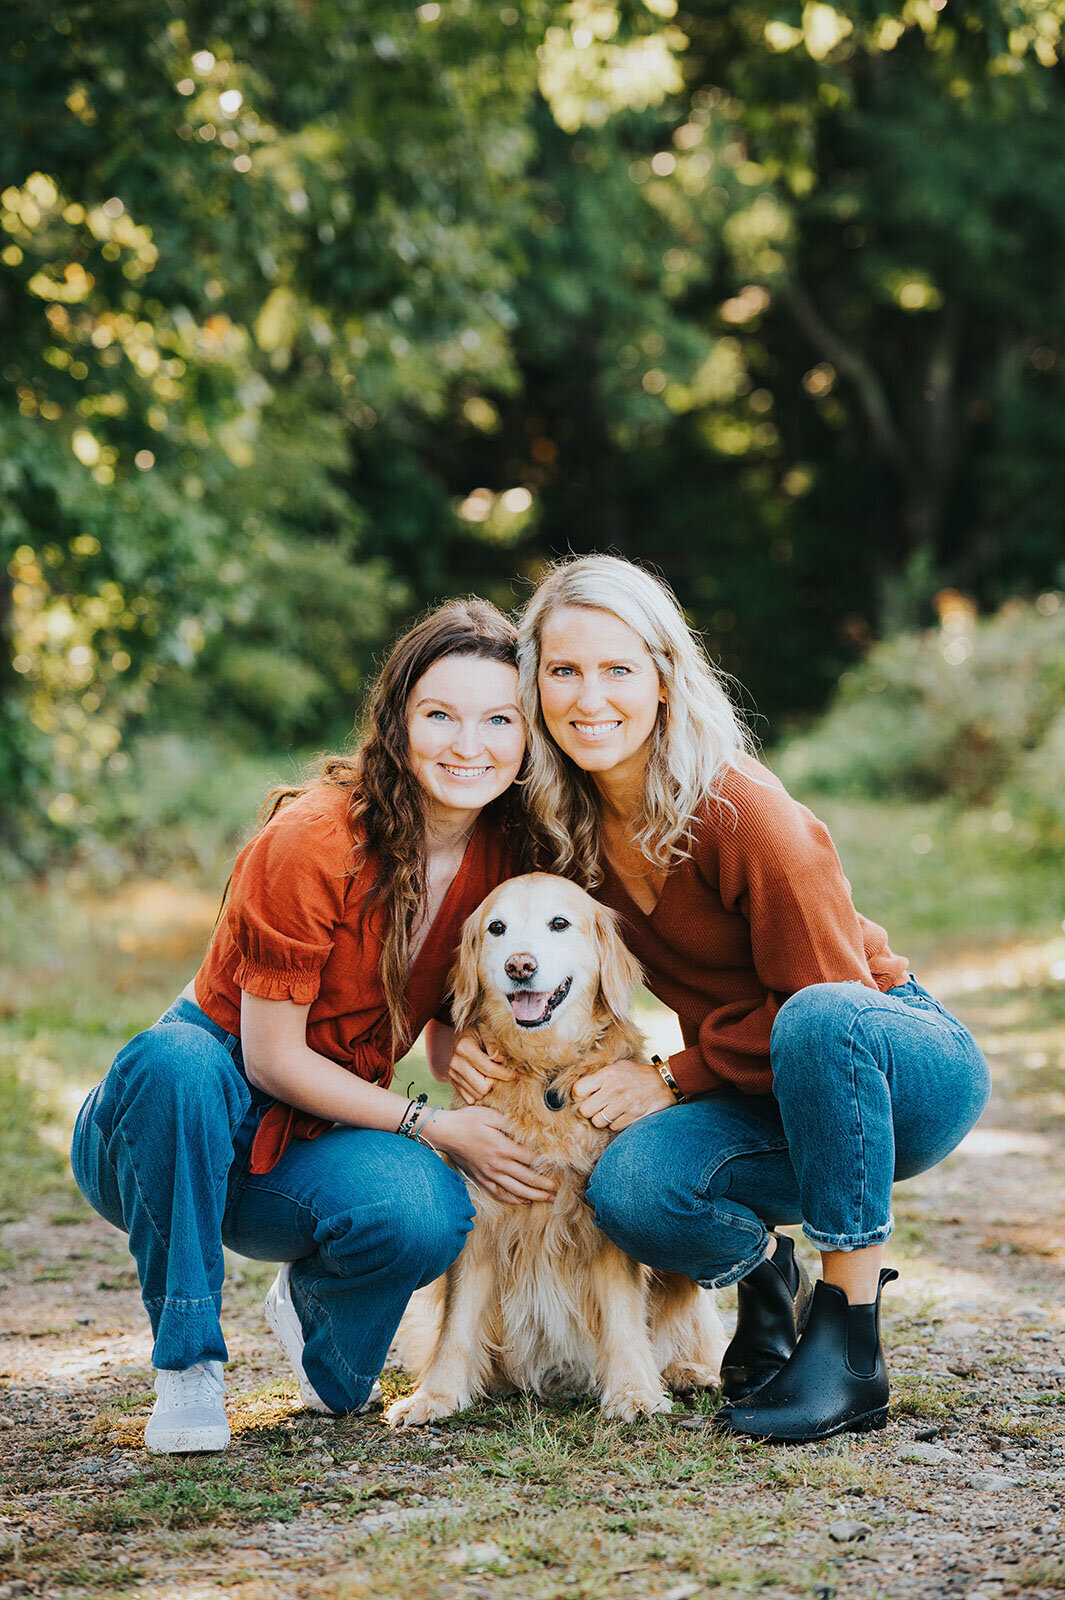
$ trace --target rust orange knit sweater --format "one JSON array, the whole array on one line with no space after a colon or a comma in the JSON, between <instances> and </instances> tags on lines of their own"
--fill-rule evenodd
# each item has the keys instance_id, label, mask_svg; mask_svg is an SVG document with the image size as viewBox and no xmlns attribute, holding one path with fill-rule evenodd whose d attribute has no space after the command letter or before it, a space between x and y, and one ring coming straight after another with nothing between
<instances>
[{"instance_id":1,"label":"rust orange knit sweater","mask_svg":"<svg viewBox=\"0 0 1065 1600\"><path fill-rule=\"evenodd\" d=\"M207 1016L234 1035L239 1035L241 993L308 1006L307 1046L368 1081L388 1087L397 1052L380 975L384 930L381 912L360 919L372 867L365 861L352 872L352 840L347 821L347 791L325 785L311 789L287 805L251 841L236 860L226 909L195 980L196 1001ZM465 919L511 870L499 831L483 814L478 820L461 864L410 971L405 997L408 1038L415 1039L430 1018L449 1015L444 1002L449 972ZM270 1171L293 1138L314 1138L331 1124L277 1101L265 1114L252 1145L251 1172Z\"/></svg>"},{"instance_id":2,"label":"rust orange knit sweater","mask_svg":"<svg viewBox=\"0 0 1065 1600\"><path fill-rule=\"evenodd\" d=\"M670 1068L683 1092L690 1095L729 1085L751 1094L771 1093L770 1034L774 1018L785 1000L799 989L822 982L857 981L884 992L904 981L908 963L889 949L886 932L857 913L837 854L824 824L788 794L779 780L757 761L745 757L721 786L724 805L709 800L699 814L691 856L670 870L657 905L648 916L636 906L608 862L596 896L619 913L624 940L643 966L651 992L678 1015L686 1048L670 1058Z\"/></svg>"}]
</instances>

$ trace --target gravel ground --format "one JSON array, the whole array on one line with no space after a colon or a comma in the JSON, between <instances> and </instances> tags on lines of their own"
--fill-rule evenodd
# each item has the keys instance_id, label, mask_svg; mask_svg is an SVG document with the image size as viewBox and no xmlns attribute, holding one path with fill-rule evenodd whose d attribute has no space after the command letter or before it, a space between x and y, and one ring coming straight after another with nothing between
<instances>
[{"instance_id":1,"label":"gravel ground","mask_svg":"<svg viewBox=\"0 0 1065 1600\"><path fill-rule=\"evenodd\" d=\"M879 1435L794 1449L739 1448L729 1474L688 1479L677 1502L696 1517L715 1516L737 1577L734 1588L689 1577L672 1584L623 1567L613 1590L560 1578L555 1594L744 1594L743 1571L772 1562L772 1594L870 1597L1052 1598L1065 1592L1065 1317L1061 1290L1065 1261L1061 1058L1034 989L1048 978L1038 960L999 951L940 964L935 990L975 1026L995 1069L996 1095L979 1129L937 1170L899 1188L894 1259L903 1274L884 1301L894 1401L890 1426ZM257 1308L269 1273L257 1264L235 1262L226 1297L235 1442L225 1461L265 1468L277 1430L295 1430L307 1446L286 1482L295 1515L240 1517L181 1526L181 1518L107 1528L107 1509L152 1466L140 1443L150 1387L149 1343L124 1240L73 1201L68 1213L30 1216L3 1229L4 1267L0 1290L0 1441L4 1486L0 1534L0 1596L118 1592L138 1588L177 1600L217 1594L220 1585L263 1600L314 1593L369 1594L373 1587L366 1535L380 1535L378 1561L386 1559L388 1538L464 1511L463 1482L481 1481L472 1446L483 1441L485 1426L399 1442L373 1417L334 1425L302 1415ZM446 1533L415 1592L445 1596L523 1595L522 1582L491 1574L496 1545L448 1544ZM602 1514L625 1490L600 1461L588 1467L588 1504ZM673 1434L678 1461L705 1429L699 1414L679 1412L658 1426ZM405 1492L390 1500L387 1484L401 1478ZM521 1504L537 1503L533 1484Z\"/></svg>"}]
</instances>

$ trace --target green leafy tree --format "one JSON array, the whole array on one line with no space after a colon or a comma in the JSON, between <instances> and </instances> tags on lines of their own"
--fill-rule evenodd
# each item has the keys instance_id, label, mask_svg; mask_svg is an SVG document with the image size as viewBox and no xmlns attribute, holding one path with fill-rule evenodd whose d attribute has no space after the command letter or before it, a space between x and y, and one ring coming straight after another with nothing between
<instances>
[{"instance_id":1,"label":"green leafy tree","mask_svg":"<svg viewBox=\"0 0 1065 1600\"><path fill-rule=\"evenodd\" d=\"M1065 123L1059 64L1064 7L1054 2L948 8L913 0L897 12L866 4L663 4L643 8L572 6L545 87L557 120L636 186L660 219L663 273L652 299L653 349L677 348L669 329L679 324L704 346L694 377L642 356L627 377L660 391L659 417L633 434L619 402L619 374L611 354L578 381L607 401L609 447L598 453L595 525L624 550L657 556L719 648L773 711L817 702L843 663L876 631L922 617L934 592L947 580L962 583L985 601L1054 579L1063 534L1051 436L1062 421L1064 338L1059 192ZM606 104L618 65L610 50L631 48L656 27L678 77L655 97L636 79L627 106ZM632 238L650 244L657 230L620 204ZM545 514L541 530L559 548L567 534ZM588 256L605 242L600 232L583 241Z\"/></svg>"},{"instance_id":2,"label":"green leafy tree","mask_svg":"<svg viewBox=\"0 0 1065 1600\"><path fill-rule=\"evenodd\" d=\"M660 564L717 653L771 716L818 706L838 673L876 634L920 615L945 581L987 602L1055 580L1062 534L1055 445L1065 419L1060 190L1065 134L1060 62L1064 0L909 0L901 7L817 0L542 0L536 5L275 0L118 0L105 8L14 0L0 19L0 82L6 185L0 192L0 569L0 778L63 826L85 817L99 773L123 761L123 730L168 715L277 742L334 737L348 718L376 648L409 612L444 593L473 587L509 604L549 554L608 547Z\"/></svg>"},{"instance_id":3,"label":"green leafy tree","mask_svg":"<svg viewBox=\"0 0 1065 1600\"><path fill-rule=\"evenodd\" d=\"M48 7L25 0L5 12L0 91L10 183L1 196L0 311L5 337L0 412L6 498L0 529L6 652L0 722L9 791L34 790L59 826L73 821L102 765L118 760L122 725L150 704L189 703L217 718L233 707L268 733L302 738L349 717L363 670L411 593L365 545L358 487L361 441L384 423L395 438L444 412L452 388L472 376L512 384L502 296L512 272L504 204L522 168L526 141L513 91L526 57L523 29L480 7L466 25L437 31L433 6L401 15L389 6L136 4Z\"/></svg>"}]
</instances>

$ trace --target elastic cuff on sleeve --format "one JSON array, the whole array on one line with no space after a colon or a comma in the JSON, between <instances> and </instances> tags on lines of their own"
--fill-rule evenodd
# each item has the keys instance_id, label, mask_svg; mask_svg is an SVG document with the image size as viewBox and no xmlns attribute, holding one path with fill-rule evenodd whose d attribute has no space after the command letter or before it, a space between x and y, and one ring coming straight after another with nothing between
<instances>
[{"instance_id":1,"label":"elastic cuff on sleeve","mask_svg":"<svg viewBox=\"0 0 1065 1600\"><path fill-rule=\"evenodd\" d=\"M311 1004L317 997L320 987L320 971L301 969L279 969L262 966L245 959L239 963L233 979L240 989L258 998L291 1002L300 1005Z\"/></svg>"},{"instance_id":2,"label":"elastic cuff on sleeve","mask_svg":"<svg viewBox=\"0 0 1065 1600\"><path fill-rule=\"evenodd\" d=\"M667 1063L674 1078L685 1096L702 1094L721 1087L725 1080L708 1068L699 1046L695 1045L670 1056Z\"/></svg>"}]
</instances>

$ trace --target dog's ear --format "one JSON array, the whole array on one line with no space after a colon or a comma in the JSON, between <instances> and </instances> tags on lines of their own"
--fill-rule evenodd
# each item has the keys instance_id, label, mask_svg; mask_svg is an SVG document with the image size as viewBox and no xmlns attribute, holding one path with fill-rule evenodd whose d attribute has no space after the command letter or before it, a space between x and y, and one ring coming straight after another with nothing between
<instances>
[{"instance_id":1,"label":"dog's ear","mask_svg":"<svg viewBox=\"0 0 1065 1600\"><path fill-rule=\"evenodd\" d=\"M593 933L599 969L599 990L598 1001L618 1020L630 1020L633 990L641 983L643 975L639 964L623 943L618 932L614 912L597 904L594 913Z\"/></svg>"},{"instance_id":2,"label":"dog's ear","mask_svg":"<svg viewBox=\"0 0 1065 1600\"><path fill-rule=\"evenodd\" d=\"M451 975L452 1007L453 1022L457 1033L462 1033L466 1029L477 1010L482 997L478 963L480 940L480 913L478 909L467 918Z\"/></svg>"}]
</instances>

